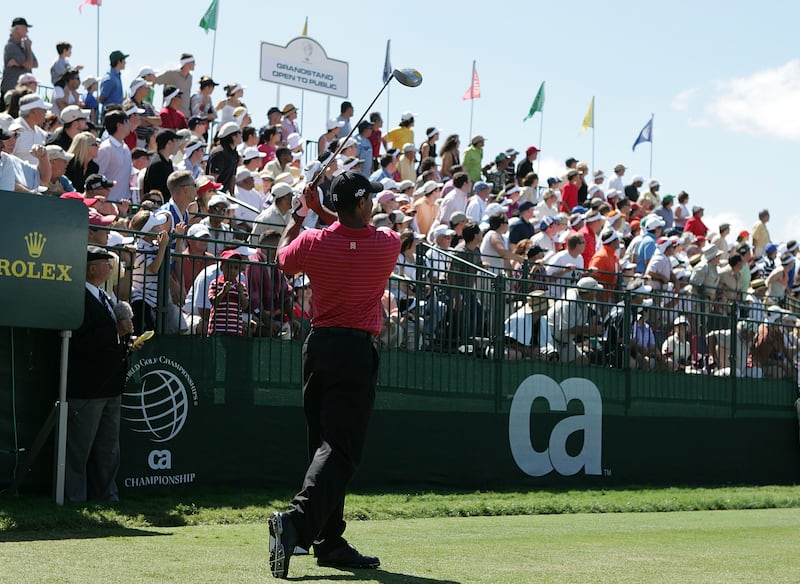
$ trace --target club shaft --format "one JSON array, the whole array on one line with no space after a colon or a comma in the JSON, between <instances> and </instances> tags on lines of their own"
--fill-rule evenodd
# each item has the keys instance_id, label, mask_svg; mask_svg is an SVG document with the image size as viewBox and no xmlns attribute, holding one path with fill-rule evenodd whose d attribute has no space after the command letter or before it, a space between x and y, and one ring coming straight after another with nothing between
<instances>
[{"instance_id":1,"label":"club shaft","mask_svg":"<svg viewBox=\"0 0 800 584\"><path fill-rule=\"evenodd\" d=\"M375 103L392 80L394 76L394 73L392 73L371 102L365 109L363 114L355 124L351 126L350 132L342 139L333 155L316 175L312 181L311 184L312 189L317 187L319 182L324 175L325 171L330 164L340 153L343 149L344 146L370 111ZM365 165L368 161L364 161Z\"/></svg>"}]
</instances>

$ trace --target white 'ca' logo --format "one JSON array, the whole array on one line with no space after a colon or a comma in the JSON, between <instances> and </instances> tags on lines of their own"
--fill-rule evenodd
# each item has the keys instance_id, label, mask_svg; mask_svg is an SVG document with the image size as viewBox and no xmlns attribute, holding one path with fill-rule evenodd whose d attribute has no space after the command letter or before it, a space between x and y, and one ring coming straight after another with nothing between
<instances>
[{"instance_id":1,"label":"white 'ca' logo","mask_svg":"<svg viewBox=\"0 0 800 584\"><path fill-rule=\"evenodd\" d=\"M537 374L529 377L520 384L513 398L509 416L509 439L513 458L521 470L531 476L544 476L554 470L564 476L576 475L583 467L586 475L601 475L602 423L602 400L599 390L591 381L581 378L566 379L560 384L546 375ZM549 438L549 447L541 452L534 449L531 439L531 415L533 403L536 398L546 398L551 411L566 411L568 402L575 400L582 402L584 413L567 417L556 424ZM575 457L566 452L567 437L578 431L583 431L584 441L581 451Z\"/></svg>"}]
</instances>

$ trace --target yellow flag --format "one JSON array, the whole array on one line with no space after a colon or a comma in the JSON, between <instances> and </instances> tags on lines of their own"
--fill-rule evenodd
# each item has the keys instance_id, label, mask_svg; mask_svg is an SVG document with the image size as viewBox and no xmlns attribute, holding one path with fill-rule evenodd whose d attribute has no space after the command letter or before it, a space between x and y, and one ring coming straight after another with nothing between
<instances>
[{"instance_id":1,"label":"yellow flag","mask_svg":"<svg viewBox=\"0 0 800 584\"><path fill-rule=\"evenodd\" d=\"M301 36L307 36L307 30L308 20L308 16L307 18L306 16L305 21L301 34Z\"/></svg>"},{"instance_id":2,"label":"yellow flag","mask_svg":"<svg viewBox=\"0 0 800 584\"><path fill-rule=\"evenodd\" d=\"M579 133L584 133L589 127L594 128L594 96L593 96L590 103L589 107L585 116L583 122L581 129Z\"/></svg>"}]
</instances>

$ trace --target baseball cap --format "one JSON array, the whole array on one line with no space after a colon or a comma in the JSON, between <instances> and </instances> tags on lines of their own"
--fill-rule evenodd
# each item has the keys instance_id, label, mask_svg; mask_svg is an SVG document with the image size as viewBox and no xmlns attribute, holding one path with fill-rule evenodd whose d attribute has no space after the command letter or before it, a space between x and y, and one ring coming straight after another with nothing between
<instances>
[{"instance_id":1,"label":"baseball cap","mask_svg":"<svg viewBox=\"0 0 800 584\"><path fill-rule=\"evenodd\" d=\"M541 151L540 149L534 146L529 146L526 150L526 154L529 155L535 152L537 152L537 153Z\"/></svg>"},{"instance_id":2,"label":"baseball cap","mask_svg":"<svg viewBox=\"0 0 800 584\"><path fill-rule=\"evenodd\" d=\"M88 109L82 109L75 105L70 105L61 110L61 119L63 123L69 123L79 119L89 119L92 111Z\"/></svg>"},{"instance_id":3,"label":"baseball cap","mask_svg":"<svg viewBox=\"0 0 800 584\"><path fill-rule=\"evenodd\" d=\"M597 290L595 291L603 290L602 286L595 278L586 276L577 281L577 288L585 290Z\"/></svg>"},{"instance_id":4,"label":"baseball cap","mask_svg":"<svg viewBox=\"0 0 800 584\"><path fill-rule=\"evenodd\" d=\"M46 148L49 160L57 160L70 161L74 156L74 154L64 151L62 147L54 144L46 145Z\"/></svg>"},{"instance_id":5,"label":"baseball cap","mask_svg":"<svg viewBox=\"0 0 800 584\"><path fill-rule=\"evenodd\" d=\"M110 63L115 63L128 58L130 54L125 54L119 50L115 50L110 53L109 58Z\"/></svg>"},{"instance_id":6,"label":"baseball cap","mask_svg":"<svg viewBox=\"0 0 800 584\"><path fill-rule=\"evenodd\" d=\"M402 113L401 117L401 121L408 121L414 118L415 114L407 111Z\"/></svg>"},{"instance_id":7,"label":"baseball cap","mask_svg":"<svg viewBox=\"0 0 800 584\"><path fill-rule=\"evenodd\" d=\"M86 191L99 189L104 188L109 188L113 187L116 183L116 181L107 179L104 175L98 174L90 174L86 179L84 184Z\"/></svg>"},{"instance_id":8,"label":"baseball cap","mask_svg":"<svg viewBox=\"0 0 800 584\"><path fill-rule=\"evenodd\" d=\"M520 213L524 212L535 207L534 203L530 201L525 201L519 205L518 209Z\"/></svg>"},{"instance_id":9,"label":"baseball cap","mask_svg":"<svg viewBox=\"0 0 800 584\"><path fill-rule=\"evenodd\" d=\"M191 226L187 231L187 236L196 238L203 237L210 237L210 232L207 226L201 223L196 223Z\"/></svg>"},{"instance_id":10,"label":"baseball cap","mask_svg":"<svg viewBox=\"0 0 800 584\"><path fill-rule=\"evenodd\" d=\"M326 129L329 131L335 128L340 128L344 126L344 122L336 119L328 119L326 125ZM279 111L277 108L273 108L274 110Z\"/></svg>"},{"instance_id":11,"label":"baseball cap","mask_svg":"<svg viewBox=\"0 0 800 584\"><path fill-rule=\"evenodd\" d=\"M293 194L292 186L284 182L280 182L272 186L270 193L275 200L276 200L285 196Z\"/></svg>"},{"instance_id":12,"label":"baseball cap","mask_svg":"<svg viewBox=\"0 0 800 584\"><path fill-rule=\"evenodd\" d=\"M484 181L478 181L474 183L473 188L473 193L477 193L484 190L488 189L490 190L492 189L492 185Z\"/></svg>"},{"instance_id":13,"label":"baseball cap","mask_svg":"<svg viewBox=\"0 0 800 584\"><path fill-rule=\"evenodd\" d=\"M240 126L235 122L227 122L222 125L218 133L218 138L224 138L240 132L242 131Z\"/></svg>"},{"instance_id":14,"label":"baseball cap","mask_svg":"<svg viewBox=\"0 0 800 584\"><path fill-rule=\"evenodd\" d=\"M383 191L383 185L370 181L363 175L357 172L345 171L332 180L331 189L331 197L335 205L338 203L350 204L363 197L369 197L369 195Z\"/></svg>"}]
</instances>

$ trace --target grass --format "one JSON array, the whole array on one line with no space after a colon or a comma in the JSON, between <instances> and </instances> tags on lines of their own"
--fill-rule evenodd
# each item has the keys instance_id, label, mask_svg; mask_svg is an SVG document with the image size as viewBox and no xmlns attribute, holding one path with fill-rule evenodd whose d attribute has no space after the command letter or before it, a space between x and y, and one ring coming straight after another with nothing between
<instances>
[{"instance_id":1,"label":"grass","mask_svg":"<svg viewBox=\"0 0 800 584\"><path fill-rule=\"evenodd\" d=\"M305 582L345 581L349 583L415 584L573 582L796 582L800 564L796 552L797 530L800 525L800 486L736 487L706 488L537 489L523 492L469 492L417 490L354 493L347 498L348 538L362 550L382 557L382 570L357 573L320 568L310 557L294 557L289 577ZM272 510L285 508L292 494L287 491L202 489L179 491L145 491L127 495L118 506L84 505L55 506L47 497L0 495L0 583L243 583L271 581L266 563L266 518Z\"/></svg>"},{"instance_id":2,"label":"grass","mask_svg":"<svg viewBox=\"0 0 800 584\"><path fill-rule=\"evenodd\" d=\"M786 508L800 508L800 486L751 486L710 488L677 488L561 489L533 489L529 491L489 492L470 491L466 492L417 490L357 493L348 495L346 510L348 520L383 520L396 519L590 513L658 512ZM90 505L56 507L47 497L0 495L0 540L7 532L64 529L101 529L263 523L271 511L285 508L293 493L286 491L246 491L226 489L198 490L179 491L145 491L135 495L126 495L120 505L113 507Z\"/></svg>"},{"instance_id":3,"label":"grass","mask_svg":"<svg viewBox=\"0 0 800 584\"><path fill-rule=\"evenodd\" d=\"M539 582L567 583L718 582L796 582L800 564L796 551L800 509L751 510L660 513L627 513L434 518L354 522L347 528L350 539L362 550L382 557L382 570L361 572L341 571L317 567L311 557L294 557L290 567L290 578L296 581L401 584L509 584ZM263 523L243 523L232 525L213 524L182 527L112 528L82 530L8 531L0 548L0 581L19 583L214 583L237 584L273 581L268 572L266 558L266 530Z\"/></svg>"}]
</instances>

